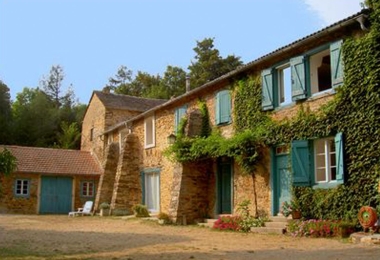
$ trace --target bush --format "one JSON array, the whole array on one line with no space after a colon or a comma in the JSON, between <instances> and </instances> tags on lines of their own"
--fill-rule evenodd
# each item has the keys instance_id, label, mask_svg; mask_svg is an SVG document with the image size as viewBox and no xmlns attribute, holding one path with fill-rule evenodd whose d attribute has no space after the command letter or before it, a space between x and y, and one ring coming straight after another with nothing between
<instances>
[{"instance_id":1,"label":"bush","mask_svg":"<svg viewBox=\"0 0 380 260\"><path fill-rule=\"evenodd\" d=\"M214 229L225 230L237 231L240 230L240 224L239 226L240 221L240 217L236 216L222 216L215 222L213 227Z\"/></svg>"},{"instance_id":2,"label":"bush","mask_svg":"<svg viewBox=\"0 0 380 260\"><path fill-rule=\"evenodd\" d=\"M136 217L150 217L147 207L144 205L138 204L134 206L132 207L134 208L132 208L134 212Z\"/></svg>"},{"instance_id":3,"label":"bush","mask_svg":"<svg viewBox=\"0 0 380 260\"><path fill-rule=\"evenodd\" d=\"M319 220L311 219L306 221L294 220L290 221L288 225L288 231L292 236L307 237L334 237L339 235L340 231L340 222L332 220Z\"/></svg>"}]
</instances>

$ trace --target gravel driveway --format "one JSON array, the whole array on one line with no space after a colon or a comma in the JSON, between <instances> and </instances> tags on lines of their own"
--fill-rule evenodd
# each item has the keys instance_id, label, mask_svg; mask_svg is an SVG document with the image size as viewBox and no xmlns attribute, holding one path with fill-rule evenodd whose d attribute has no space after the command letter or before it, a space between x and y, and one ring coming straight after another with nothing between
<instances>
[{"instance_id":1,"label":"gravel driveway","mask_svg":"<svg viewBox=\"0 0 380 260\"><path fill-rule=\"evenodd\" d=\"M195 226L161 226L152 221L133 219L126 220L119 217L74 217L46 215L39 216L23 215L0 215L0 259L131 259L233 259L358 259L380 259L380 246L361 244L354 244L336 239L295 238L288 236L271 234L267 235L250 233L221 232Z\"/></svg>"}]
</instances>

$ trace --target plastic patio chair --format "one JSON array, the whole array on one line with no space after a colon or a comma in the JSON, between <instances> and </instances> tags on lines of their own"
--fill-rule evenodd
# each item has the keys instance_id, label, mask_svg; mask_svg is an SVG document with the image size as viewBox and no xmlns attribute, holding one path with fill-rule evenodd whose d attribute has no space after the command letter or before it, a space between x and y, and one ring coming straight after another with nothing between
<instances>
[{"instance_id":1,"label":"plastic patio chair","mask_svg":"<svg viewBox=\"0 0 380 260\"><path fill-rule=\"evenodd\" d=\"M92 215L91 210L92 210L93 202L94 201L86 201L83 207L84 208L78 208L78 211L69 212L68 216L77 216Z\"/></svg>"}]
</instances>

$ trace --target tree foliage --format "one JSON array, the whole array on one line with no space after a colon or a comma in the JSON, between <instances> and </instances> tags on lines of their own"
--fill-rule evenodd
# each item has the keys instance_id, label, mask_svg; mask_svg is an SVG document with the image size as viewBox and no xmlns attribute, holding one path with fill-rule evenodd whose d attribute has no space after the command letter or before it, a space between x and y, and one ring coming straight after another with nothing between
<instances>
[{"instance_id":1,"label":"tree foliage","mask_svg":"<svg viewBox=\"0 0 380 260\"><path fill-rule=\"evenodd\" d=\"M16 170L17 166L17 160L8 149L4 148L0 153L0 174L9 175Z\"/></svg>"},{"instance_id":2,"label":"tree foliage","mask_svg":"<svg viewBox=\"0 0 380 260\"><path fill-rule=\"evenodd\" d=\"M4 84L0 79L0 130L1 128L0 135L0 144L9 144L12 142L11 129L11 122L12 118L11 109L10 90L6 84Z\"/></svg>"}]
</instances>

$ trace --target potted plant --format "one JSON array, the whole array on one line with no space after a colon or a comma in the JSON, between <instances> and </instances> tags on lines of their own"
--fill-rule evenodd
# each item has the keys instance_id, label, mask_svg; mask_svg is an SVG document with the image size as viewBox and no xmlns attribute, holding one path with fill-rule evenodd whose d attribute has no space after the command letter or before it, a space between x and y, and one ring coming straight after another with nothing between
<instances>
[{"instance_id":1,"label":"potted plant","mask_svg":"<svg viewBox=\"0 0 380 260\"><path fill-rule=\"evenodd\" d=\"M106 202L104 202L99 205L100 212L100 216L109 216L110 210L110 204Z\"/></svg>"},{"instance_id":2,"label":"potted plant","mask_svg":"<svg viewBox=\"0 0 380 260\"><path fill-rule=\"evenodd\" d=\"M301 209L299 204L297 200L293 199L289 202L287 201L283 202L281 212L285 217L287 217L292 214L292 218L295 219L299 219L302 217L301 213Z\"/></svg>"},{"instance_id":3,"label":"potted plant","mask_svg":"<svg viewBox=\"0 0 380 260\"><path fill-rule=\"evenodd\" d=\"M163 225L164 224L169 224L171 223L171 219L170 219L169 215L163 212L161 212L157 215L158 221L158 223Z\"/></svg>"}]
</instances>

